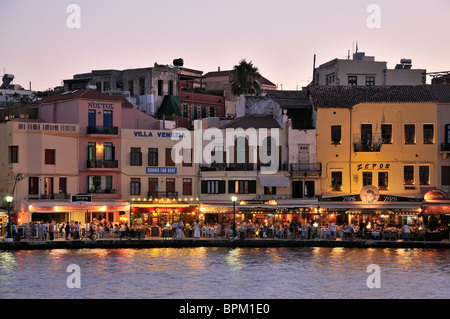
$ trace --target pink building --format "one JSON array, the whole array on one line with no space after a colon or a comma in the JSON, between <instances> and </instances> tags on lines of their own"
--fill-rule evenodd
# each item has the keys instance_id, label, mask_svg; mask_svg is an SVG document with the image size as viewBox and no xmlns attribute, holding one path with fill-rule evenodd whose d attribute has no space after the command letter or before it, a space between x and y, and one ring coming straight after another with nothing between
<instances>
[{"instance_id":1,"label":"pink building","mask_svg":"<svg viewBox=\"0 0 450 319\"><path fill-rule=\"evenodd\" d=\"M63 136L58 125L74 125L77 134L70 136L72 140L48 146L42 159L38 158L32 159L34 155L26 152L30 145L18 145L18 149L24 150L16 166L15 171L26 171L25 182L21 182L17 199L22 201L18 206L22 222L37 220L31 216L36 213L57 221L72 220L86 223L95 218L99 219L106 218L112 222L124 221L129 215L129 203L121 200L121 129L160 129L160 121L136 109L124 97L104 94L92 89L81 89L67 92L49 97L35 102L38 112L38 122L58 126L58 129L50 134L46 131L41 134L40 140L50 140L54 136ZM27 171L28 166L20 165L31 161L44 168L48 161L53 163L53 170L40 174L35 170ZM85 194L83 203L72 199L76 194ZM34 197L30 195L31 183L36 184L33 191L37 193ZM68 180L67 185L61 184L61 180ZM30 136L34 132L26 131ZM46 183L39 185L42 179ZM51 216L43 215L50 212Z\"/></svg>"}]
</instances>

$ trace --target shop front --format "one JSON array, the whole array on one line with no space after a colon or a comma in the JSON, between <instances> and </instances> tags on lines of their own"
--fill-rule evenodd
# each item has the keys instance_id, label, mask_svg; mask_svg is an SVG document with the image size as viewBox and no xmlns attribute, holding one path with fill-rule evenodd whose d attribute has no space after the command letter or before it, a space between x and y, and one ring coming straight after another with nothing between
<instances>
[{"instance_id":1,"label":"shop front","mask_svg":"<svg viewBox=\"0 0 450 319\"><path fill-rule=\"evenodd\" d=\"M424 197L422 205L424 222L430 232L436 233L436 237L446 238L445 239L449 238L450 218L450 202L449 197L446 192L438 189L433 189L424 194Z\"/></svg>"},{"instance_id":2,"label":"shop front","mask_svg":"<svg viewBox=\"0 0 450 319\"><path fill-rule=\"evenodd\" d=\"M190 204L186 202L168 198L163 198L144 202L145 201L136 201L131 203L131 227L136 228L164 227L167 225L171 225L176 221L181 220L186 223L191 224L198 218L199 213L198 204Z\"/></svg>"},{"instance_id":3,"label":"shop front","mask_svg":"<svg viewBox=\"0 0 450 319\"><path fill-rule=\"evenodd\" d=\"M336 225L352 224L357 225L363 224L367 229L375 225L386 227L400 227L406 224L413 226L419 226L423 221L422 219L421 198L406 197L391 195L380 195L375 192L376 197L366 197L364 191L357 195L352 195L322 198L319 199L319 211L325 215L334 216Z\"/></svg>"},{"instance_id":4,"label":"shop front","mask_svg":"<svg viewBox=\"0 0 450 319\"><path fill-rule=\"evenodd\" d=\"M59 224L65 222L77 222L83 226L90 223L95 220L105 220L113 224L123 224L128 225L130 220L130 206L128 202L124 201L113 201L81 203L64 201L23 201L22 209L19 212L19 224L34 222L47 222L54 221Z\"/></svg>"}]
</instances>

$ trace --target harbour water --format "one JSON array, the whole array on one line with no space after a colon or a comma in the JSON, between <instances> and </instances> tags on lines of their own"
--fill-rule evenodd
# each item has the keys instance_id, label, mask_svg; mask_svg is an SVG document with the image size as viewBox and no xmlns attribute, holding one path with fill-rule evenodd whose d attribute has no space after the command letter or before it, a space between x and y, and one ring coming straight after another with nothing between
<instances>
[{"instance_id":1,"label":"harbour water","mask_svg":"<svg viewBox=\"0 0 450 319\"><path fill-rule=\"evenodd\" d=\"M190 248L108 249L65 249L4 251L0 252L0 299L7 299L112 299L177 299L181 298L200 299L302 299L325 298L337 299L346 298L370 299L377 298L399 298L442 299L450 297L450 249L414 249L318 247L254 248L197 247ZM79 266L81 288L68 288L68 279L72 274L69 265ZM369 288L368 279L373 273L367 270L370 264L379 266L379 287Z\"/></svg>"}]
</instances>

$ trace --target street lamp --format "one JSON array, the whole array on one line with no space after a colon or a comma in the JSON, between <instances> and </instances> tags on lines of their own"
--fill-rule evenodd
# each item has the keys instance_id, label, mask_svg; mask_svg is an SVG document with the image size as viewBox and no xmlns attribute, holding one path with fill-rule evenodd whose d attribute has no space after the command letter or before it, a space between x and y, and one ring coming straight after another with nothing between
<instances>
[{"instance_id":1,"label":"street lamp","mask_svg":"<svg viewBox=\"0 0 450 319\"><path fill-rule=\"evenodd\" d=\"M10 212L11 208L11 204L13 200L13 196L9 196L9 195L5 197L6 201L8 204L8 219L7 234L6 238L12 238L11 229L11 214Z\"/></svg>"},{"instance_id":2,"label":"street lamp","mask_svg":"<svg viewBox=\"0 0 450 319\"><path fill-rule=\"evenodd\" d=\"M232 196L231 199L233 203L233 238L235 237L236 231L236 222L235 207L237 199L237 196Z\"/></svg>"}]
</instances>

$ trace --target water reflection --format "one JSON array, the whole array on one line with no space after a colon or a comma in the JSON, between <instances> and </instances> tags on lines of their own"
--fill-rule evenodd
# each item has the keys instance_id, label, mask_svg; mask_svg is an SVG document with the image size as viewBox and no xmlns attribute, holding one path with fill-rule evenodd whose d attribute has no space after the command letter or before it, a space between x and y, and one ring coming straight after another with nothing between
<instances>
[{"instance_id":1,"label":"water reflection","mask_svg":"<svg viewBox=\"0 0 450 319\"><path fill-rule=\"evenodd\" d=\"M0 252L0 298L283 298L449 298L450 292L446 279L450 274L450 252L446 250L355 248L327 248L323 247L309 248L202 248L107 249L96 249ZM82 289L70 289L66 287L67 267L70 263L80 265ZM378 264L381 270L381 289L368 289L366 282L368 275L367 266L371 264Z\"/></svg>"}]
</instances>

